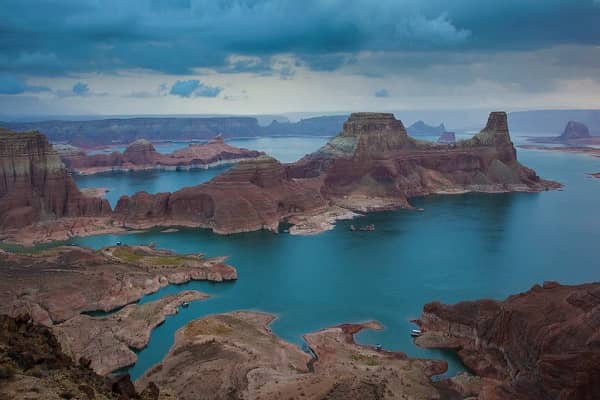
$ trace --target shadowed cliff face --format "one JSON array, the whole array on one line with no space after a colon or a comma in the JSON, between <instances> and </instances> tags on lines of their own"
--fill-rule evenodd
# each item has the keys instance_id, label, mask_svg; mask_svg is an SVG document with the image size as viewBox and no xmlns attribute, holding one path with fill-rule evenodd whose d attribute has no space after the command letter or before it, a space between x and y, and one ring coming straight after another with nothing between
<instances>
[{"instance_id":1,"label":"shadowed cliff face","mask_svg":"<svg viewBox=\"0 0 600 400\"><path fill-rule=\"evenodd\" d=\"M36 222L51 220L63 217L101 216L111 214L110 206L106 200L85 197L77 188L74 182L67 172L57 153L51 147L44 136L38 133L30 133L18 134L4 130L0 130L0 225L2 229L23 227Z\"/></svg>"},{"instance_id":2,"label":"shadowed cliff face","mask_svg":"<svg viewBox=\"0 0 600 400\"><path fill-rule=\"evenodd\" d=\"M464 363L479 376L489 379L486 391L495 399L600 399L600 287L600 283L575 286L563 286L553 282L546 282L542 287L537 285L527 292L509 297L504 301L483 300L459 303L453 306L436 303L426 304L420 322L425 333L415 341L422 347L455 349Z\"/></svg>"}]
</instances>

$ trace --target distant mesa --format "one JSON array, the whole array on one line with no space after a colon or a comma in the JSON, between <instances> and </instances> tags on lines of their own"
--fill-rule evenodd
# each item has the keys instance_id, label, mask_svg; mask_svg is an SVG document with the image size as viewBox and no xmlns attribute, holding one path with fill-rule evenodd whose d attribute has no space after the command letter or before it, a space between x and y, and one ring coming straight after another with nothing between
<instances>
[{"instance_id":1,"label":"distant mesa","mask_svg":"<svg viewBox=\"0 0 600 400\"><path fill-rule=\"evenodd\" d=\"M432 126L427 124L423 121L419 120L407 128L408 134L412 136L438 136L446 132L446 128L443 122L438 126Z\"/></svg>"},{"instance_id":2,"label":"distant mesa","mask_svg":"<svg viewBox=\"0 0 600 400\"><path fill-rule=\"evenodd\" d=\"M569 121L566 126L561 136L560 134L560 139L565 141L577 139L585 139L591 137L590 132L588 128L585 124L579 122L573 121Z\"/></svg>"},{"instance_id":3,"label":"distant mesa","mask_svg":"<svg viewBox=\"0 0 600 400\"><path fill-rule=\"evenodd\" d=\"M528 141L535 143L546 144L560 144L572 146L581 146L579 147L587 146L600 145L600 137L591 135L590 131L586 125L580 122L574 121L569 121L563 131L561 135L552 137L529 137Z\"/></svg>"},{"instance_id":4,"label":"distant mesa","mask_svg":"<svg viewBox=\"0 0 600 400\"><path fill-rule=\"evenodd\" d=\"M452 144L456 142L455 133L453 132L445 132L440 135L440 136L437 141L438 143L443 144Z\"/></svg>"}]
</instances>

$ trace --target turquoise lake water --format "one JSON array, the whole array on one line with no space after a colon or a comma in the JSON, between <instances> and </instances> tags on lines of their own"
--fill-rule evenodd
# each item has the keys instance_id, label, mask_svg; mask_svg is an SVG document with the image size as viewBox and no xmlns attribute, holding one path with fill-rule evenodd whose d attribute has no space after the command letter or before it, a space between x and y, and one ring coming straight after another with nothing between
<instances>
[{"instance_id":1,"label":"turquoise lake water","mask_svg":"<svg viewBox=\"0 0 600 400\"><path fill-rule=\"evenodd\" d=\"M579 155L537 151L518 150L520 160L546 178L557 180L566 185L563 191L493 195L475 194L452 196L433 196L411 200L425 212L400 211L370 214L354 224L376 224L376 231L355 233L348 230L350 221L340 222L334 230L315 236L304 237L262 232L224 236L215 235L205 230L186 229L175 233L148 232L72 239L71 243L98 248L120 241L129 244L154 243L159 247L185 253L202 252L211 256L230 255L229 262L238 269L239 280L232 283L217 284L194 282L179 286L170 286L141 300L147 302L181 290L194 289L211 294L211 299L194 303L170 318L153 332L149 346L139 353L139 361L129 371L135 379L162 359L172 344L175 331L193 319L209 314L238 310L259 310L278 314L271 327L278 336L302 346L302 334L341 323L375 319L386 325L383 331L365 331L357 336L360 343L381 344L388 349L402 351L411 356L447 359L450 364L450 375L463 368L450 353L420 349L414 345L408 333L413 327L409 321L419 316L425 303L436 300L448 303L487 297L500 299L547 280L575 283L600 280L600 263L596 246L600 243L600 180L588 177L584 173L600 171L600 159ZM158 179L171 180L180 174L182 182L189 178L182 172L162 173L157 176L139 177L140 185L154 188ZM305 144L298 152L303 154L320 147L319 143ZM95 176L87 183L103 182L104 177ZM292 144L283 147L289 157Z\"/></svg>"}]
</instances>

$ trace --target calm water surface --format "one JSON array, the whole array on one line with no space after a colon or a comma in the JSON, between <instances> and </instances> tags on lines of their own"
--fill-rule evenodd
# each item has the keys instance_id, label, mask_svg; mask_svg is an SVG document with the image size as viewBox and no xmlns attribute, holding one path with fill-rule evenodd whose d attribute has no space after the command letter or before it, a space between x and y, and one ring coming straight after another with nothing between
<instances>
[{"instance_id":1,"label":"calm water surface","mask_svg":"<svg viewBox=\"0 0 600 400\"><path fill-rule=\"evenodd\" d=\"M386 330L362 332L358 338L361 343L383 344L385 348L405 352L411 356L443 358L449 361L451 374L463 368L449 353L421 349L413 345L408 333L412 326L409 321L419 316L424 304L433 300L453 303L462 300L488 297L500 299L547 280L575 283L600 280L600 264L596 247L600 240L600 214L598 208L600 181L587 177L584 173L600 171L600 159L578 155L519 150L519 159L543 176L566 184L565 190L531 194L434 196L412 200L414 204L425 209L423 213L403 211L370 214L360 219L359 224L375 223L377 231L352 234L348 229L350 222L340 222L334 230L315 236L303 237L263 232L225 236L218 236L204 230L184 230L168 234L154 231L136 234L110 235L72 239L73 243L96 248L113 244L119 240L129 244L155 242L158 247L186 253L201 252L211 256L229 255L231 264L238 268L239 280L233 283L217 284L194 282L179 286L170 286L142 299L144 303L181 290L195 289L211 294L210 300L193 303L170 318L153 332L149 346L139 353L139 361L129 371L135 379L162 359L172 344L175 331L191 320L209 314L238 310L259 310L277 314L278 318L271 326L278 336L303 346L302 334L344 322L355 322L374 319L384 324ZM157 179L182 173L157 173L158 177L139 178L140 185L154 190ZM285 141L270 144L265 140L265 147L282 145L286 152L294 145L285 146ZM321 146L313 142L314 148L301 150L302 155ZM123 177L112 176L117 181Z\"/></svg>"}]
</instances>

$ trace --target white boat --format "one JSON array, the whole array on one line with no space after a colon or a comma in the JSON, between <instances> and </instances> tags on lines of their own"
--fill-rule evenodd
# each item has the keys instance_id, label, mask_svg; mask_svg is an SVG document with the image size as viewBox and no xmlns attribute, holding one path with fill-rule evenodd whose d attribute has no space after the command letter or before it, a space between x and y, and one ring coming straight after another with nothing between
<instances>
[{"instance_id":1,"label":"white boat","mask_svg":"<svg viewBox=\"0 0 600 400\"><path fill-rule=\"evenodd\" d=\"M412 329L410 333L412 335L410 336L416 337L420 336L422 333L423 332L419 329Z\"/></svg>"},{"instance_id":2,"label":"white boat","mask_svg":"<svg viewBox=\"0 0 600 400\"><path fill-rule=\"evenodd\" d=\"M187 307L191 304L190 303L186 301L187 302L183 302L182 305L182 307L186 308Z\"/></svg>"}]
</instances>

